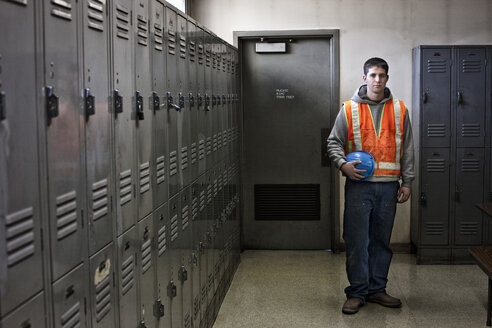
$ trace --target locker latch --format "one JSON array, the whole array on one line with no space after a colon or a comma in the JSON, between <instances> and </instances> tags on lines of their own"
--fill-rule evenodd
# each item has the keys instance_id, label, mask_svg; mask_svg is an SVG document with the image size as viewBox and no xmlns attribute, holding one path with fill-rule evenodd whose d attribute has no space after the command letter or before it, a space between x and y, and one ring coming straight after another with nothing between
<instances>
[{"instance_id":1,"label":"locker latch","mask_svg":"<svg viewBox=\"0 0 492 328\"><path fill-rule=\"evenodd\" d=\"M48 124L51 124L51 119L57 117L59 114L59 101L58 97L54 94L54 90L52 86L47 86L45 89L46 103L46 107L48 120Z\"/></svg>"},{"instance_id":2,"label":"locker latch","mask_svg":"<svg viewBox=\"0 0 492 328\"><path fill-rule=\"evenodd\" d=\"M177 290L176 286L172 280L171 280L168 285L167 288L167 293L168 297L173 298L177 296Z\"/></svg>"},{"instance_id":3,"label":"locker latch","mask_svg":"<svg viewBox=\"0 0 492 328\"><path fill-rule=\"evenodd\" d=\"M6 95L4 91L0 92L0 121L2 121L6 119Z\"/></svg>"},{"instance_id":4,"label":"locker latch","mask_svg":"<svg viewBox=\"0 0 492 328\"><path fill-rule=\"evenodd\" d=\"M204 244L203 242L199 242L198 250L200 254L204 254Z\"/></svg>"},{"instance_id":5,"label":"locker latch","mask_svg":"<svg viewBox=\"0 0 492 328\"><path fill-rule=\"evenodd\" d=\"M184 266L181 266L178 272L178 278L183 284L188 278L187 271Z\"/></svg>"},{"instance_id":6,"label":"locker latch","mask_svg":"<svg viewBox=\"0 0 492 328\"><path fill-rule=\"evenodd\" d=\"M135 99L136 103L136 119L139 120L143 120L144 118L144 112L143 97L140 93L139 91L136 91Z\"/></svg>"},{"instance_id":7,"label":"locker latch","mask_svg":"<svg viewBox=\"0 0 492 328\"><path fill-rule=\"evenodd\" d=\"M427 205L427 201L425 193L421 193L419 201L420 205L424 206Z\"/></svg>"},{"instance_id":8,"label":"locker latch","mask_svg":"<svg viewBox=\"0 0 492 328\"><path fill-rule=\"evenodd\" d=\"M84 92L84 105L86 117L87 118L90 116L95 114L95 98L91 93L89 88L85 88L83 94Z\"/></svg>"},{"instance_id":9,"label":"locker latch","mask_svg":"<svg viewBox=\"0 0 492 328\"><path fill-rule=\"evenodd\" d=\"M455 201L458 202L459 202L461 198L462 188L460 185L456 185L455 190Z\"/></svg>"},{"instance_id":10,"label":"locker latch","mask_svg":"<svg viewBox=\"0 0 492 328\"><path fill-rule=\"evenodd\" d=\"M200 93L198 93L197 96L197 106L200 107L202 106L202 97Z\"/></svg>"},{"instance_id":11,"label":"locker latch","mask_svg":"<svg viewBox=\"0 0 492 328\"><path fill-rule=\"evenodd\" d=\"M147 326L146 326L144 321L141 321L137 328L147 328Z\"/></svg>"},{"instance_id":12,"label":"locker latch","mask_svg":"<svg viewBox=\"0 0 492 328\"><path fill-rule=\"evenodd\" d=\"M178 100L179 106L182 110L185 106L185 99L182 93L180 92L178 95Z\"/></svg>"},{"instance_id":13,"label":"locker latch","mask_svg":"<svg viewBox=\"0 0 492 328\"><path fill-rule=\"evenodd\" d=\"M117 114L122 113L123 111L123 99L121 95L119 94L119 90L114 90L113 93L113 99L114 113Z\"/></svg>"},{"instance_id":14,"label":"locker latch","mask_svg":"<svg viewBox=\"0 0 492 328\"><path fill-rule=\"evenodd\" d=\"M227 103L230 104L231 104L232 96L233 95L228 94L227 97Z\"/></svg>"},{"instance_id":15,"label":"locker latch","mask_svg":"<svg viewBox=\"0 0 492 328\"><path fill-rule=\"evenodd\" d=\"M189 93L188 97L189 99L189 103L190 107L194 107L195 101L195 97L194 99L193 93Z\"/></svg>"},{"instance_id":16,"label":"locker latch","mask_svg":"<svg viewBox=\"0 0 492 328\"><path fill-rule=\"evenodd\" d=\"M153 108L154 112L159 110L160 108L160 99L157 93L154 91L153 93L152 91Z\"/></svg>"},{"instance_id":17,"label":"locker latch","mask_svg":"<svg viewBox=\"0 0 492 328\"><path fill-rule=\"evenodd\" d=\"M463 102L463 93L462 91L458 91L457 94L457 100L458 104L462 104Z\"/></svg>"},{"instance_id":18,"label":"locker latch","mask_svg":"<svg viewBox=\"0 0 492 328\"><path fill-rule=\"evenodd\" d=\"M160 299L157 299L155 303L154 302L153 311L155 313L153 313L155 317L160 318L164 316L165 314L164 310L164 306L161 301Z\"/></svg>"},{"instance_id":19,"label":"locker latch","mask_svg":"<svg viewBox=\"0 0 492 328\"><path fill-rule=\"evenodd\" d=\"M226 97L225 95L222 95L222 105L226 105L227 102Z\"/></svg>"},{"instance_id":20,"label":"locker latch","mask_svg":"<svg viewBox=\"0 0 492 328\"><path fill-rule=\"evenodd\" d=\"M216 106L217 104L217 97L214 95L212 95L212 107Z\"/></svg>"},{"instance_id":21,"label":"locker latch","mask_svg":"<svg viewBox=\"0 0 492 328\"><path fill-rule=\"evenodd\" d=\"M173 108L177 111L181 111L181 109L178 105L174 104L173 98L171 92L167 92L167 104L168 110Z\"/></svg>"},{"instance_id":22,"label":"locker latch","mask_svg":"<svg viewBox=\"0 0 492 328\"><path fill-rule=\"evenodd\" d=\"M205 94L205 109L206 111L210 111L210 96L207 94Z\"/></svg>"}]
</instances>

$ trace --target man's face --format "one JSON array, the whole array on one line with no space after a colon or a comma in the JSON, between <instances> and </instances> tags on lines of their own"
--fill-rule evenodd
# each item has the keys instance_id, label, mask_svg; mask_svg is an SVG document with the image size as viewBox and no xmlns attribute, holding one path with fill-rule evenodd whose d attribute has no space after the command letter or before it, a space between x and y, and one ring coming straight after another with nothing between
<instances>
[{"instance_id":1,"label":"man's face","mask_svg":"<svg viewBox=\"0 0 492 328\"><path fill-rule=\"evenodd\" d=\"M379 67L374 66L369 69L366 75L363 76L363 81L367 84L368 92L379 94L384 93L384 90L389 77L384 69Z\"/></svg>"}]
</instances>

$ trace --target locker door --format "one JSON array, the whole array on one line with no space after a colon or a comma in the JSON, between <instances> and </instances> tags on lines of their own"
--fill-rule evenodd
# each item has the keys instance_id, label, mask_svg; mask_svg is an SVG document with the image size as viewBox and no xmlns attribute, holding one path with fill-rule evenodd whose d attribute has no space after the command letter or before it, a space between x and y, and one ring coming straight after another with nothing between
<instances>
[{"instance_id":1,"label":"locker door","mask_svg":"<svg viewBox=\"0 0 492 328\"><path fill-rule=\"evenodd\" d=\"M191 229L192 221L191 196L191 190L189 186L180 192L181 220L181 235L179 239L180 259L180 265L178 271L178 279L180 282L180 286L179 291L182 295L182 306L183 316L182 327L187 328L191 328L192 316L192 298L192 271L191 267L192 261L191 257L192 247L192 233Z\"/></svg>"},{"instance_id":2,"label":"locker door","mask_svg":"<svg viewBox=\"0 0 492 328\"><path fill-rule=\"evenodd\" d=\"M171 299L172 323L172 327L182 327L183 319L183 306L181 286L179 277L179 273L181 266L180 249L181 227L180 223L181 221L181 215L180 200L181 192L169 199L170 234L169 252L170 254L170 281L168 285L168 295Z\"/></svg>"},{"instance_id":3,"label":"locker door","mask_svg":"<svg viewBox=\"0 0 492 328\"><path fill-rule=\"evenodd\" d=\"M0 116L0 259L0 275L7 278L0 293L0 316L2 316L39 291L43 288L42 257L40 227L42 222L39 196L39 170L37 122L35 63L36 56L35 49L34 3L30 1L23 6L12 2L0 1L0 41L1 46L0 55ZM33 271L41 274L32 276Z\"/></svg>"},{"instance_id":4,"label":"locker door","mask_svg":"<svg viewBox=\"0 0 492 328\"><path fill-rule=\"evenodd\" d=\"M154 193L154 208L157 208L166 202L168 198L168 182L166 176L168 174L166 165L167 147L168 136L167 135L167 122L165 82L166 74L166 61L164 39L164 29L165 15L164 6L156 0L151 1L150 31L153 36L152 49L152 81L153 95L154 117L154 154L155 160Z\"/></svg>"},{"instance_id":5,"label":"locker door","mask_svg":"<svg viewBox=\"0 0 492 328\"><path fill-rule=\"evenodd\" d=\"M44 1L44 50L45 54L44 77L45 82L44 91L45 112L48 118L46 135L48 186L51 239L53 282L81 262L84 248L79 246L83 243L84 237L81 212L84 207L84 180L80 160L84 158L81 142L79 99L78 72L77 21L78 13L76 0L61 1Z\"/></svg>"},{"instance_id":6,"label":"locker door","mask_svg":"<svg viewBox=\"0 0 492 328\"><path fill-rule=\"evenodd\" d=\"M85 310L85 308L87 293L86 279L87 275L85 264L81 264L58 281L53 284L53 296L54 318L54 327L88 327Z\"/></svg>"},{"instance_id":7,"label":"locker door","mask_svg":"<svg viewBox=\"0 0 492 328\"><path fill-rule=\"evenodd\" d=\"M110 175L111 146L110 142L111 124L111 118L108 108L109 88L109 69L108 62L109 58L108 35L109 26L108 21L107 8L101 0L86 0L83 4L83 84L82 88L85 128L86 190L89 231L89 254L93 254L111 241L113 234L113 226L110 202L112 187Z\"/></svg>"},{"instance_id":8,"label":"locker door","mask_svg":"<svg viewBox=\"0 0 492 328\"><path fill-rule=\"evenodd\" d=\"M213 93L213 87L212 74L213 70L212 65L212 37L209 32L204 32L205 61L205 75L204 73L205 80L204 84L205 92L204 100L205 120L205 140L206 170L212 169L213 165L213 158L212 154L213 148L213 111L215 106L214 103L215 96Z\"/></svg>"},{"instance_id":9,"label":"locker door","mask_svg":"<svg viewBox=\"0 0 492 328\"><path fill-rule=\"evenodd\" d=\"M191 239L192 245L191 262L190 266L192 271L191 275L192 291L191 296L192 314L193 320L192 318L193 327L198 328L200 321L200 256L202 240L201 236L199 219L200 215L200 204L201 182L197 180L191 185L191 231L192 235Z\"/></svg>"},{"instance_id":10,"label":"locker door","mask_svg":"<svg viewBox=\"0 0 492 328\"><path fill-rule=\"evenodd\" d=\"M157 316L159 318L158 327L163 328L171 327L171 300L168 294L167 287L171 279L170 276L170 254L169 250L170 224L168 208L167 202L154 212L155 239L157 246L157 254L156 258L157 274L156 278L157 288L156 287L157 293L156 306L158 306L154 311L154 316L156 313L156 309L159 309Z\"/></svg>"},{"instance_id":11,"label":"locker door","mask_svg":"<svg viewBox=\"0 0 492 328\"><path fill-rule=\"evenodd\" d=\"M136 203L134 195L134 187L136 178L134 154L135 142L135 125L133 121L133 92L134 88L133 67L133 51L132 14L133 0L114 0L112 4L112 63L113 67L112 86L112 111L114 115L114 148L115 174L114 178L116 197L117 230L118 236L135 224L136 220Z\"/></svg>"},{"instance_id":12,"label":"locker door","mask_svg":"<svg viewBox=\"0 0 492 328\"><path fill-rule=\"evenodd\" d=\"M140 222L138 223L139 247L138 259L140 286L140 322L145 324L145 326L152 327L156 327L156 318L153 313L153 308L155 299L155 278L154 265L155 261L154 257L155 249L155 245L153 241L154 232L153 225L153 216L149 215Z\"/></svg>"},{"instance_id":13,"label":"locker door","mask_svg":"<svg viewBox=\"0 0 492 328\"><path fill-rule=\"evenodd\" d=\"M449 183L450 177L449 148L422 148L422 154L421 165L422 169L421 174L421 193L420 197L421 223L421 241L422 245L448 245L449 241L449 219L450 215L449 208L450 187Z\"/></svg>"},{"instance_id":14,"label":"locker door","mask_svg":"<svg viewBox=\"0 0 492 328\"><path fill-rule=\"evenodd\" d=\"M150 53L149 26L149 14L150 12L148 0L139 0L135 2L134 26L135 36L135 97L134 99L137 141L136 154L138 174L137 192L138 204L138 220L142 219L146 216L151 213L153 207L152 198L153 196L152 183L155 165L152 154L153 148L152 141L153 127L152 123L153 119L153 106L151 76L150 62L151 58Z\"/></svg>"},{"instance_id":15,"label":"locker door","mask_svg":"<svg viewBox=\"0 0 492 328\"><path fill-rule=\"evenodd\" d=\"M118 273L117 275L119 299L118 297L119 309L119 327L124 328L135 328L138 324L138 301L137 270L136 266L137 238L137 231L136 227L132 227L132 228L119 237L117 242L118 260Z\"/></svg>"},{"instance_id":16,"label":"locker door","mask_svg":"<svg viewBox=\"0 0 492 328\"><path fill-rule=\"evenodd\" d=\"M483 202L484 174L484 148L457 148L457 162L455 196L455 245L480 245L482 242L482 213L475 205Z\"/></svg>"},{"instance_id":17,"label":"locker door","mask_svg":"<svg viewBox=\"0 0 492 328\"><path fill-rule=\"evenodd\" d=\"M208 277L207 272L208 259L207 258L208 254L207 247L207 186L207 174L203 174L199 180L200 184L199 201L199 211L198 224L199 252L200 291L200 297L201 321L203 321L208 303L207 287L208 285L207 281Z\"/></svg>"},{"instance_id":18,"label":"locker door","mask_svg":"<svg viewBox=\"0 0 492 328\"><path fill-rule=\"evenodd\" d=\"M115 318L114 311L115 305L114 274L113 274L115 266L114 255L114 244L111 243L90 258L90 270L89 274L90 282L90 294L92 327L94 328L98 327L103 328L115 327Z\"/></svg>"},{"instance_id":19,"label":"locker door","mask_svg":"<svg viewBox=\"0 0 492 328\"><path fill-rule=\"evenodd\" d=\"M216 188L216 183L214 183L215 175L215 169L210 169L206 174L207 195L206 214L206 222L207 226L206 237L207 266L207 294L208 298L207 301L207 307L212 302L215 290L214 285L214 274L215 252L214 248L215 244L215 231L216 233L214 215L216 214L214 210L214 185Z\"/></svg>"},{"instance_id":20,"label":"locker door","mask_svg":"<svg viewBox=\"0 0 492 328\"><path fill-rule=\"evenodd\" d=\"M457 82L456 111L457 147L483 147L485 139L485 106L487 94L486 93L486 69L485 67L486 57L484 48L473 48L467 49L459 48L457 51L458 63Z\"/></svg>"},{"instance_id":21,"label":"locker door","mask_svg":"<svg viewBox=\"0 0 492 328\"><path fill-rule=\"evenodd\" d=\"M451 49L437 48L435 49L424 49L422 52L422 70L423 74L422 83L423 94L421 95L422 103L422 119L423 123L421 135L423 147L450 147L451 102Z\"/></svg>"},{"instance_id":22,"label":"locker door","mask_svg":"<svg viewBox=\"0 0 492 328\"><path fill-rule=\"evenodd\" d=\"M187 23L188 58L188 105L190 132L190 152L189 156L190 166L190 182L194 182L198 176L198 107L196 103L196 96L198 92L197 73L197 42L198 40L196 26L193 22L189 21Z\"/></svg>"},{"instance_id":23,"label":"locker door","mask_svg":"<svg viewBox=\"0 0 492 328\"><path fill-rule=\"evenodd\" d=\"M41 293L36 296L7 316L1 319L0 326L6 328L18 328L37 327L42 328L46 327L45 314L44 293Z\"/></svg>"},{"instance_id":24,"label":"locker door","mask_svg":"<svg viewBox=\"0 0 492 328\"><path fill-rule=\"evenodd\" d=\"M198 119L197 117L198 125L197 129L198 157L198 175L200 176L205 173L206 167L205 155L206 127L206 121L204 101L205 93L205 65L204 32L202 28L197 28L197 94L197 107Z\"/></svg>"},{"instance_id":25,"label":"locker door","mask_svg":"<svg viewBox=\"0 0 492 328\"><path fill-rule=\"evenodd\" d=\"M220 129L221 98L221 94L219 77L220 63L219 64L220 57L217 37L213 36L211 38L211 56L212 60L211 75L212 103L212 122L211 127L212 157L212 165L215 166L219 160L218 149L218 140Z\"/></svg>"},{"instance_id":26,"label":"locker door","mask_svg":"<svg viewBox=\"0 0 492 328\"><path fill-rule=\"evenodd\" d=\"M176 43L177 37L176 33L177 29L177 21L176 12L170 8L166 8L166 32L167 40L166 69L167 111L168 132L169 170L169 197L171 197L177 193L180 188L178 154L178 114L181 109L179 105L179 95L177 79L177 56Z\"/></svg>"},{"instance_id":27,"label":"locker door","mask_svg":"<svg viewBox=\"0 0 492 328\"><path fill-rule=\"evenodd\" d=\"M191 177L190 172L191 161L190 154L190 114L191 108L185 100L185 97L189 90L188 77L189 68L187 42L187 18L179 14L177 16L177 36L179 51L179 55L177 56L178 80L178 92L179 105L181 109L178 113L178 160L180 169L179 173L180 177L180 186L183 188L189 185Z\"/></svg>"}]
</instances>

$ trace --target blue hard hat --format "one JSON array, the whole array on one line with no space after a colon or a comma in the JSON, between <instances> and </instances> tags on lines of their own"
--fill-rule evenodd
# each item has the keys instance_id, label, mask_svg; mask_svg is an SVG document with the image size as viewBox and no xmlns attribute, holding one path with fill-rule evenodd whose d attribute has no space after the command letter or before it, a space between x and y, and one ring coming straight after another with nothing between
<instances>
[{"instance_id":1,"label":"blue hard hat","mask_svg":"<svg viewBox=\"0 0 492 328\"><path fill-rule=\"evenodd\" d=\"M360 161L362 162L356 165L355 164L355 168L362 170L364 170L367 172L359 173L365 177L363 178L362 178L358 181L363 181L367 179L373 174L375 167L375 161L372 155L369 153L365 151L355 151L357 152L348 153L350 154L346 155L346 160L349 162L356 161Z\"/></svg>"}]
</instances>

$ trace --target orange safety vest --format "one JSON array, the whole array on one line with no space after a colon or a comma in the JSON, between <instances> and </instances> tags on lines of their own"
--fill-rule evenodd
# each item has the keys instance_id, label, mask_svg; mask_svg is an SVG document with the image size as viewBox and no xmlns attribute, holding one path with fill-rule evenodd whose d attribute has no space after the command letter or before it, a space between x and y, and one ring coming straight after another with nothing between
<instances>
[{"instance_id":1,"label":"orange safety vest","mask_svg":"<svg viewBox=\"0 0 492 328\"><path fill-rule=\"evenodd\" d=\"M379 137L377 134L370 109L368 104L363 104L348 100L344 104L345 114L348 127L348 140L345 149L345 155L354 151L367 151L375 158L376 166L373 175L378 176L398 177L401 175L400 166L400 161L402 153L404 122L406 111L404 103L400 100L390 100L385 103L381 119L380 126Z\"/></svg>"}]
</instances>

